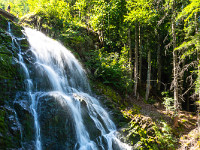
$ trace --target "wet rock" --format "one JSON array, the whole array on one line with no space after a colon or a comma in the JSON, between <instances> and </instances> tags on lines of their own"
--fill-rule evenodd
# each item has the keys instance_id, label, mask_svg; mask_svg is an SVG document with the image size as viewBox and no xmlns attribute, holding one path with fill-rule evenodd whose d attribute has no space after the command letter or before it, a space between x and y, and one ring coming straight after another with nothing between
<instances>
[{"instance_id":1,"label":"wet rock","mask_svg":"<svg viewBox=\"0 0 200 150\"><path fill-rule=\"evenodd\" d=\"M76 144L76 134L75 130L74 123L70 109L65 101L62 96L57 95L51 96L53 95L45 95L47 96L42 96L37 98L38 104L38 108L37 106L38 112L38 119L40 123L40 130L41 134L42 148L45 149L74 149L74 148Z\"/></svg>"},{"instance_id":2,"label":"wet rock","mask_svg":"<svg viewBox=\"0 0 200 150\"><path fill-rule=\"evenodd\" d=\"M18 118L19 121L21 125L22 135L22 142L27 144L28 145L32 145L34 140L35 140L35 134L34 123L34 119L31 112L30 107L30 99L26 92L22 93L17 97L15 104L14 102L14 107L16 111Z\"/></svg>"},{"instance_id":3,"label":"wet rock","mask_svg":"<svg viewBox=\"0 0 200 150\"><path fill-rule=\"evenodd\" d=\"M18 54L18 49L16 43L13 43L11 35L7 32L8 30L8 22L10 22L11 27L13 31L12 34L16 37L21 37L24 35L21 31L22 27L8 20L2 16L0 15L0 54L0 94L0 145L1 149L11 149L13 150L22 148L21 137L22 132L18 118L18 114L16 112L13 107L13 102L15 98L17 91L22 91L24 90L22 77L20 74L20 67L21 66L17 65L17 61L16 61L18 57L17 52ZM22 50L22 52L26 50L25 46ZM23 42L25 45L25 38Z\"/></svg>"},{"instance_id":4,"label":"wet rock","mask_svg":"<svg viewBox=\"0 0 200 150\"><path fill-rule=\"evenodd\" d=\"M88 108L87 107L84 100L83 102L82 100L81 105L81 110L84 124L86 128L86 129L88 132L90 136L90 139L94 141L94 140L100 136L101 136L101 131L96 127L95 122L94 122L89 114Z\"/></svg>"},{"instance_id":5,"label":"wet rock","mask_svg":"<svg viewBox=\"0 0 200 150\"><path fill-rule=\"evenodd\" d=\"M18 123L17 117L15 111L9 107L0 107L0 144L2 149L11 148L13 149L21 147L21 141L20 143L21 138L20 125Z\"/></svg>"}]
</instances>

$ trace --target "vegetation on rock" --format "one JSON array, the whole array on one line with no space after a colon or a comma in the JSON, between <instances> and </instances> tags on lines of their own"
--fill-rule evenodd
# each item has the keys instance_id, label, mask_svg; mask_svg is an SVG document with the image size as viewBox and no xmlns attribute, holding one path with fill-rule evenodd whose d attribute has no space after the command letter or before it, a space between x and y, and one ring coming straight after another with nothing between
<instances>
[{"instance_id":1,"label":"vegetation on rock","mask_svg":"<svg viewBox=\"0 0 200 150\"><path fill-rule=\"evenodd\" d=\"M16 114L13 110L9 105L10 104L12 105L16 95L17 91L21 91L24 89L23 84L23 74L22 76L20 69L19 71L19 66L15 61L16 57L18 57L17 52L18 54L18 49L13 46L12 39L8 32L8 22L10 22L10 25L13 30L13 36L19 37L23 37L22 28L22 27L14 23L0 15L0 53L0 85L1 83L0 90L0 130L0 144L2 149L14 148L18 148L21 147L21 135L17 120L16 119ZM27 42L25 39L20 41L23 46L22 50L27 50L28 46L29 47Z\"/></svg>"}]
</instances>

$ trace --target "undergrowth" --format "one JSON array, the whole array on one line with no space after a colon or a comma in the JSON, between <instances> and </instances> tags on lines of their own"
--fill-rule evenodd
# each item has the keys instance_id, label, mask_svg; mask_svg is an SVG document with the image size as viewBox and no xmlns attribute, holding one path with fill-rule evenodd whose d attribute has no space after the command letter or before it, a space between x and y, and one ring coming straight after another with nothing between
<instances>
[{"instance_id":1,"label":"undergrowth","mask_svg":"<svg viewBox=\"0 0 200 150\"><path fill-rule=\"evenodd\" d=\"M177 141L173 134L172 128L163 120L154 121L149 117L143 116L140 112L140 108L138 108L134 106L131 110L122 111L125 118L132 118L132 120L129 124L128 128L125 128L123 131L126 136L126 141L129 141L130 144L133 145L134 149L143 150L147 150L145 149L152 150L171 150L176 149Z\"/></svg>"}]
</instances>

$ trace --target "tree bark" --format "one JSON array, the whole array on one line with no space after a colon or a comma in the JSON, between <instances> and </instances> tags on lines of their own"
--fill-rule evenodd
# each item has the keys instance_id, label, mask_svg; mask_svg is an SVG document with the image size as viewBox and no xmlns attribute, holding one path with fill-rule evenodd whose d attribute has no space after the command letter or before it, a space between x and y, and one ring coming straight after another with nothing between
<instances>
[{"instance_id":1,"label":"tree bark","mask_svg":"<svg viewBox=\"0 0 200 150\"><path fill-rule=\"evenodd\" d=\"M147 102L149 98L150 87L151 73L151 51L149 48L148 53L148 65L147 78L146 92L145 98Z\"/></svg>"},{"instance_id":2,"label":"tree bark","mask_svg":"<svg viewBox=\"0 0 200 150\"><path fill-rule=\"evenodd\" d=\"M183 88L184 82L184 72L183 75L180 75L180 81L179 88L180 86L179 91L179 93L180 97L179 95L180 103L180 107L178 108L182 109L182 103L184 100L183 92L184 86ZM185 66L185 60L183 60L182 66Z\"/></svg>"},{"instance_id":3,"label":"tree bark","mask_svg":"<svg viewBox=\"0 0 200 150\"><path fill-rule=\"evenodd\" d=\"M174 111L175 115L174 122L174 127L177 127L178 125L178 115L177 117L179 110L179 106L178 91L178 70L177 55L177 51L175 50L176 46L176 36L175 27L176 29L175 20L175 14L176 12L175 7L176 3L175 5L175 0L173 1L172 12L173 10L172 19L172 28L173 44L173 72L174 82L173 80L174 86L174 107L175 111L174 109L175 113Z\"/></svg>"},{"instance_id":4,"label":"tree bark","mask_svg":"<svg viewBox=\"0 0 200 150\"><path fill-rule=\"evenodd\" d=\"M129 52L129 65L131 66L129 66L131 69L130 74L130 78L131 80L133 75L131 74L133 73L132 70L132 52L131 39L131 30L129 27L128 32L128 38Z\"/></svg>"},{"instance_id":5,"label":"tree bark","mask_svg":"<svg viewBox=\"0 0 200 150\"><path fill-rule=\"evenodd\" d=\"M138 82L138 24L136 21L135 26L135 56L134 71L134 83L135 81L134 86L134 95L137 96L137 92Z\"/></svg>"},{"instance_id":6,"label":"tree bark","mask_svg":"<svg viewBox=\"0 0 200 150\"><path fill-rule=\"evenodd\" d=\"M158 43L157 52L157 65L158 69L157 76L157 90L160 91L161 83L161 60L160 45L160 36L158 32L157 34L157 36L158 40L157 38Z\"/></svg>"},{"instance_id":7,"label":"tree bark","mask_svg":"<svg viewBox=\"0 0 200 150\"><path fill-rule=\"evenodd\" d=\"M142 75L141 76L142 72L142 45L141 32L141 27L139 23L139 87L141 87Z\"/></svg>"}]
</instances>

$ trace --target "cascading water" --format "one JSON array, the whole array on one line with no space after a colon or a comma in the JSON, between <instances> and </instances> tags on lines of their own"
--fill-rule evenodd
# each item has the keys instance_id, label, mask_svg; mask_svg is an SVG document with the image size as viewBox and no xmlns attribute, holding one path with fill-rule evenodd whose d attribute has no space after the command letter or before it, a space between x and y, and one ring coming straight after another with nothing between
<instances>
[{"instance_id":1,"label":"cascading water","mask_svg":"<svg viewBox=\"0 0 200 150\"><path fill-rule=\"evenodd\" d=\"M26 92L30 102L30 110L33 117L35 133L34 144L34 149L38 150L47 149L54 149L85 150L122 150L131 149L130 147L123 143L115 136L116 128L114 124L109 117L108 113L103 108L96 98L93 97L84 71L80 64L71 53L70 51L65 48L58 42L45 36L45 35L38 31L29 28L25 28L25 33L31 46L30 50L25 53L26 57L26 62L24 59L19 46L18 62L23 70L25 78ZM20 100L16 100L16 103L24 103L24 99Z\"/></svg>"}]
</instances>

